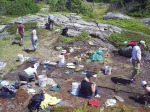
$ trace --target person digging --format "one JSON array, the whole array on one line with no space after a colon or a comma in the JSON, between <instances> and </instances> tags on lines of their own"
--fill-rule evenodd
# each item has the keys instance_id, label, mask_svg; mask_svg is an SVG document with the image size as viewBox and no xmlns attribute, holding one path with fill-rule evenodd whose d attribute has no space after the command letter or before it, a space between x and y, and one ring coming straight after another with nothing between
<instances>
[{"instance_id":1,"label":"person digging","mask_svg":"<svg viewBox=\"0 0 150 112\"><path fill-rule=\"evenodd\" d=\"M142 81L141 84L142 89L143 88L145 92L144 95L146 95L145 106L148 106L149 105L150 97L150 87L147 83L146 81Z\"/></svg>"},{"instance_id":2,"label":"person digging","mask_svg":"<svg viewBox=\"0 0 150 112\"><path fill-rule=\"evenodd\" d=\"M20 79L20 84L27 84L33 79L36 81L38 77L37 72L37 65L36 64L32 65L31 67L29 67L26 69L18 73L19 81Z\"/></svg>"},{"instance_id":3,"label":"person digging","mask_svg":"<svg viewBox=\"0 0 150 112\"><path fill-rule=\"evenodd\" d=\"M93 75L92 75L88 73L87 72L86 78L85 76L84 80L82 80L80 87L79 96L90 99L94 97L100 97L100 95L98 93L98 86L93 82L94 78Z\"/></svg>"}]
</instances>

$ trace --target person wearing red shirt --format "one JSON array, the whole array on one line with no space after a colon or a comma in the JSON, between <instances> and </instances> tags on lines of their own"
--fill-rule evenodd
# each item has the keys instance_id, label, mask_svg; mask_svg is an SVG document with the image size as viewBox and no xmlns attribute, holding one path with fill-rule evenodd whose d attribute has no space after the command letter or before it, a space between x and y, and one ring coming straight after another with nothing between
<instances>
[{"instance_id":1,"label":"person wearing red shirt","mask_svg":"<svg viewBox=\"0 0 150 112\"><path fill-rule=\"evenodd\" d=\"M24 32L25 30L24 31L25 27L21 21L20 21L18 26L17 27L17 31L20 35L21 37L20 41L20 45L23 45Z\"/></svg>"}]
</instances>

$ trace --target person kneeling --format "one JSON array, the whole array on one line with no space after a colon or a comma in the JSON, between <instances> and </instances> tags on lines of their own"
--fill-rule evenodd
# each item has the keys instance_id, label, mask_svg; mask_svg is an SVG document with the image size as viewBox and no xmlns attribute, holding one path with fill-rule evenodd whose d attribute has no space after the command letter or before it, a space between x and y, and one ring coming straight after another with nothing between
<instances>
[{"instance_id":1,"label":"person kneeling","mask_svg":"<svg viewBox=\"0 0 150 112\"><path fill-rule=\"evenodd\" d=\"M89 99L97 96L98 97L99 96L100 97L98 94L98 89L97 85L93 83L93 81L94 77L92 75L88 74L87 75L81 83L80 88L80 93L79 93L81 97L88 98L89 98Z\"/></svg>"},{"instance_id":2,"label":"person kneeling","mask_svg":"<svg viewBox=\"0 0 150 112\"><path fill-rule=\"evenodd\" d=\"M36 80L38 76L37 73L37 66L35 65L31 65L33 66L29 67L26 69L20 72L19 72L18 76L20 80L20 83L25 84L26 83L30 83L28 82L32 79L35 79Z\"/></svg>"}]
</instances>

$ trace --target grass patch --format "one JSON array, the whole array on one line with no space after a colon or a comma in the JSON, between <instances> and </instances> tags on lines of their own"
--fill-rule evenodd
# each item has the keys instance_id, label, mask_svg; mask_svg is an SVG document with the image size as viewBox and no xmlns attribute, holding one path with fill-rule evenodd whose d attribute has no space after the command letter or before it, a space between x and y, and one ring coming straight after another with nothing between
<instances>
[{"instance_id":1,"label":"grass patch","mask_svg":"<svg viewBox=\"0 0 150 112\"><path fill-rule=\"evenodd\" d=\"M10 15L0 14L0 24L5 24L14 20L18 18L18 16L12 15Z\"/></svg>"},{"instance_id":2,"label":"grass patch","mask_svg":"<svg viewBox=\"0 0 150 112\"><path fill-rule=\"evenodd\" d=\"M50 112L148 112L150 109L144 107L138 108L134 108L131 106L123 104L117 104L117 106L113 107L104 107L106 108L102 107L89 106L85 106L87 105L80 107L82 106L76 107L55 107L50 110Z\"/></svg>"},{"instance_id":3,"label":"grass patch","mask_svg":"<svg viewBox=\"0 0 150 112\"><path fill-rule=\"evenodd\" d=\"M12 45L12 41L13 42L10 38L3 38L5 39L1 39L0 42L0 57L3 61L7 62L7 64L5 68L4 67L3 71L8 72L13 70L17 68L17 66L21 65L23 63L17 62L16 61L18 57L17 55L19 54L23 54L26 57L32 57L34 54L34 56L38 56L39 55L35 53L29 54L23 51L24 48L29 48L27 47L31 46L31 42L30 38L25 38L24 39L24 43L23 47L21 47L18 45ZM46 30L42 28L37 28L37 34L39 41L42 40L40 39L46 38L50 35L50 31L48 30ZM31 36L29 35L27 35L27 37ZM40 46L40 42L39 42L39 46ZM29 30L28 32L30 32Z\"/></svg>"},{"instance_id":4,"label":"grass patch","mask_svg":"<svg viewBox=\"0 0 150 112\"><path fill-rule=\"evenodd\" d=\"M115 44L115 46L119 48L127 46L123 43L126 41L129 41L127 42L132 41L140 42L138 41L143 40L147 43L150 43L150 36L146 36L142 34L136 33L134 32L124 31L120 34L114 33L112 33L110 37L108 37L109 40Z\"/></svg>"},{"instance_id":5,"label":"grass patch","mask_svg":"<svg viewBox=\"0 0 150 112\"><path fill-rule=\"evenodd\" d=\"M78 36L74 37L62 36L62 38L64 43L68 43L78 40L82 40L80 39L84 38L88 36L88 32L83 32Z\"/></svg>"},{"instance_id":6,"label":"grass patch","mask_svg":"<svg viewBox=\"0 0 150 112\"><path fill-rule=\"evenodd\" d=\"M106 24L110 24L121 27L122 28L123 28L134 31L141 32L146 33L144 34L149 34L150 36L150 29L143 23L138 20L132 19L125 19L123 20L97 20L97 22L106 23Z\"/></svg>"},{"instance_id":7,"label":"grass patch","mask_svg":"<svg viewBox=\"0 0 150 112\"><path fill-rule=\"evenodd\" d=\"M109 7L109 4L102 5L104 4L100 3L93 3L87 2L86 4L93 8L93 13L90 15L85 16L85 15L80 14L80 15L84 20L89 21L93 21L97 20L102 19L103 15L105 14Z\"/></svg>"},{"instance_id":8,"label":"grass patch","mask_svg":"<svg viewBox=\"0 0 150 112\"><path fill-rule=\"evenodd\" d=\"M44 2L38 2L37 4L39 8L49 8L49 5Z\"/></svg>"}]
</instances>

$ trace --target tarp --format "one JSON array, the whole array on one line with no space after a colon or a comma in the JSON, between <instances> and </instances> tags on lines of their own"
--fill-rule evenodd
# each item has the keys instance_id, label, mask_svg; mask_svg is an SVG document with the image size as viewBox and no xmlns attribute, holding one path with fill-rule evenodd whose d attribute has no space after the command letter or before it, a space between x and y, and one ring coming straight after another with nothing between
<instances>
[{"instance_id":1,"label":"tarp","mask_svg":"<svg viewBox=\"0 0 150 112\"><path fill-rule=\"evenodd\" d=\"M101 50L97 50L90 56L90 60L91 62L100 61L98 62L103 62L103 51Z\"/></svg>"}]
</instances>

